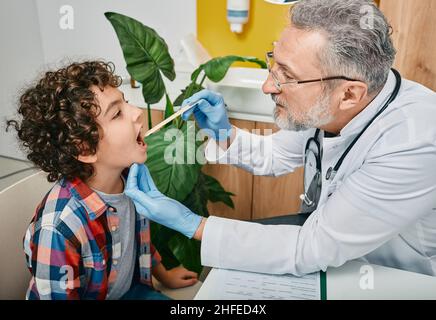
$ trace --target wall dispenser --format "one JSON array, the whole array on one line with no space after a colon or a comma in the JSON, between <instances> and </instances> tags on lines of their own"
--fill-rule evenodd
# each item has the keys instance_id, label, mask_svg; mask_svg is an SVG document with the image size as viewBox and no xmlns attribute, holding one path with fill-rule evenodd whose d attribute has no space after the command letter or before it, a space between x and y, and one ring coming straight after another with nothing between
<instances>
[{"instance_id":1,"label":"wall dispenser","mask_svg":"<svg viewBox=\"0 0 436 320\"><path fill-rule=\"evenodd\" d=\"M249 14L250 0L227 0L227 18L230 24L231 31L237 33L242 33L243 29L243 25L248 22Z\"/></svg>"}]
</instances>

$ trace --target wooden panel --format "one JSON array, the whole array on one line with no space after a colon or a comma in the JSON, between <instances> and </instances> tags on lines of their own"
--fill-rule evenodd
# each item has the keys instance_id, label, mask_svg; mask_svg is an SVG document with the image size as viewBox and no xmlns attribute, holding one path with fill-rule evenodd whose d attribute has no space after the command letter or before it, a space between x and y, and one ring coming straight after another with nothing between
<instances>
[{"instance_id":1,"label":"wooden panel","mask_svg":"<svg viewBox=\"0 0 436 320\"><path fill-rule=\"evenodd\" d=\"M290 174L279 177L268 177L254 176L253 192L253 213L252 218L257 219L278 216L288 214L298 213L299 212L301 200L299 199L299 195L303 193L303 167ZM258 122L256 124L256 129L260 131L259 134L270 134L277 131L279 129L273 124Z\"/></svg>"},{"instance_id":2,"label":"wooden panel","mask_svg":"<svg viewBox=\"0 0 436 320\"><path fill-rule=\"evenodd\" d=\"M252 197L253 175L239 168L229 165L208 164L203 167L203 172L214 177L219 180L225 190L235 193L233 200L235 205L235 209L230 208L221 203L209 203L208 208L210 214L217 216L242 220L251 220L252 214ZM232 124L233 124L239 128L251 131L255 127L255 123L251 121L237 120L231 119Z\"/></svg>"},{"instance_id":3,"label":"wooden panel","mask_svg":"<svg viewBox=\"0 0 436 320\"><path fill-rule=\"evenodd\" d=\"M436 47L436 1L432 0L380 0L380 8L387 18L394 30L393 37L394 44L398 52L396 58L395 67L401 72L403 77L420 83L436 91L436 61L435 57Z\"/></svg>"}]
</instances>

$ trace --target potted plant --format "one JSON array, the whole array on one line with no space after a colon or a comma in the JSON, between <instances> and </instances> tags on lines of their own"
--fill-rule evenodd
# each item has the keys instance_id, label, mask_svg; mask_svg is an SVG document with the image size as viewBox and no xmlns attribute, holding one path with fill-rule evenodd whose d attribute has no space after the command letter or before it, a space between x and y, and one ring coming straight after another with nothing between
<instances>
[{"instance_id":1,"label":"potted plant","mask_svg":"<svg viewBox=\"0 0 436 320\"><path fill-rule=\"evenodd\" d=\"M257 63L261 68L266 68L266 62L253 57L229 56L215 58L198 67L191 75L191 83L185 88L181 90L181 94L172 102L166 90L162 75L173 82L176 76L174 62L169 53L167 44L153 29L130 17L112 12L108 12L104 14L114 28L121 46L130 76L137 81L142 84L142 94L147 105L148 115L148 125L151 129L151 105L160 101L165 94L166 100L165 119L174 113L174 106L180 106L184 100L200 90L204 89L203 84L206 78L214 82L218 82L223 79L231 64L237 61ZM203 161L199 161L195 155L202 154L201 149L204 145L204 139L188 144L188 132L193 131L195 137L199 129L191 122L184 122L180 118L176 118L164 128L149 137L145 138L145 142L150 146L146 163L151 173L157 187L162 193L182 203L194 212L205 217L209 215L207 207L207 201L216 202L220 201L233 208L232 193L225 191L219 182L214 178L202 172ZM200 244L197 240L188 239L181 234L158 224L152 222L152 241L162 256L164 265L169 268L182 264L187 268L196 272L201 272L200 253ZM182 150L184 159L194 156L194 161L164 161L166 151L172 147L176 150ZM172 130L180 133L173 139L164 138Z\"/></svg>"}]
</instances>

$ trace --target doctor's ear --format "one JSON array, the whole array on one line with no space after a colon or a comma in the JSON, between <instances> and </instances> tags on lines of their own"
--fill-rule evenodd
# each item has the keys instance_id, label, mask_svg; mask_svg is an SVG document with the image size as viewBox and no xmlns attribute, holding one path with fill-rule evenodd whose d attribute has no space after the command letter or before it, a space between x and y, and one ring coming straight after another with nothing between
<instances>
[{"instance_id":1,"label":"doctor's ear","mask_svg":"<svg viewBox=\"0 0 436 320\"><path fill-rule=\"evenodd\" d=\"M347 81L341 86L340 86L342 94L340 107L339 108L344 111L348 110L360 105L367 97L368 87L366 83L357 81Z\"/></svg>"}]
</instances>

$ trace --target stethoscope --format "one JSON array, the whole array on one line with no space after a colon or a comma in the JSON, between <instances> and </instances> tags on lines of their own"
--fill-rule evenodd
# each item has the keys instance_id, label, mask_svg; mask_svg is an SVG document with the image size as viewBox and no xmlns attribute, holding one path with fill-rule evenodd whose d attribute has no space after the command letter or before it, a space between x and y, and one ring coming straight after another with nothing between
<instances>
[{"instance_id":1,"label":"stethoscope","mask_svg":"<svg viewBox=\"0 0 436 320\"><path fill-rule=\"evenodd\" d=\"M315 166L315 173L313 178L308 187L305 179L304 183L305 193L299 196L302 201L302 211L307 213L312 212L316 209L320 197L322 184L321 173L321 168L322 150L318 138L321 130L317 129L314 136L307 141L305 149L305 156L304 171L312 169L311 167ZM391 95L385 104L373 118L368 123L364 128L351 143L334 166L329 168L326 173L326 180L333 180L336 174L340 168L345 158L363 134L370 126L386 109L396 98L398 95L402 82L400 73L397 70L393 69L392 70L396 78L396 85Z\"/></svg>"}]
</instances>

